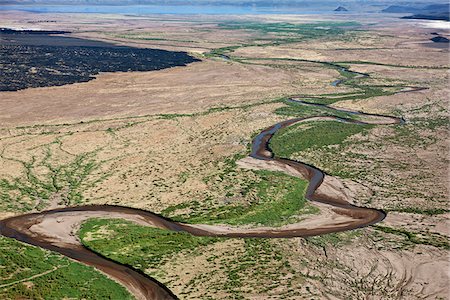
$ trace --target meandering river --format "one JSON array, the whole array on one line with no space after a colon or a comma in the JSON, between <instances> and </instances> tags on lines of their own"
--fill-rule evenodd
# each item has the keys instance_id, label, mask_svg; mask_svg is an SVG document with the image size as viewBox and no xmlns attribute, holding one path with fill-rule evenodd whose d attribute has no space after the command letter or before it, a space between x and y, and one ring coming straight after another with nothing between
<instances>
[{"instance_id":1,"label":"meandering river","mask_svg":"<svg viewBox=\"0 0 450 300\"><path fill-rule=\"evenodd\" d=\"M188 224L172 221L161 216L148 211L118 206L100 205L69 207L36 213L26 214L5 219L0 221L0 234L33 245L63 254L68 257L96 268L121 283L138 299L178 299L171 291L159 282L145 274L130 267L110 260L84 247L76 236L81 223L90 218L99 217L117 218L129 220L145 226L150 226L169 230L186 232L196 236L210 236L246 238L251 237L278 238L303 237L350 230L367 226L379 222L385 218L386 214L380 210L355 206L340 198L318 191L324 180L325 174L317 168L301 162L276 157L270 148L269 143L274 134L281 129L298 123L321 120L328 120L365 125L370 123L353 119L319 115L312 117L291 119L273 125L265 129L254 138L250 155L251 159L260 162L262 166L274 166L297 176L305 178L309 181L305 196L310 201L328 206L338 217L325 220L312 228L301 223L275 228L262 227L258 228L244 228L217 225L195 224ZM370 124L400 124L405 121L401 118L334 108L326 105L310 103L294 98L289 100L305 105L324 106L332 110L349 113L356 115L376 117ZM420 90L424 88L411 87L400 92Z\"/></svg>"}]
</instances>

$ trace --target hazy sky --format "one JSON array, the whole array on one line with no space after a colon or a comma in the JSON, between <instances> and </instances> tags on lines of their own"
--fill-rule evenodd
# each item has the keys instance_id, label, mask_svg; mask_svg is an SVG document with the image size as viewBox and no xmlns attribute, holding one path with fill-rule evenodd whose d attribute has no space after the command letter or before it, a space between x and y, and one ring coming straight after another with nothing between
<instances>
[{"instance_id":1,"label":"hazy sky","mask_svg":"<svg viewBox=\"0 0 450 300\"><path fill-rule=\"evenodd\" d=\"M318 5L316 6L325 5L359 5L387 5L396 4L409 5L417 3L429 4L430 3L448 3L448 0L429 0L407 1L397 0L399 1L391 0L321 0L317 1L311 0L192 0L188 1L178 0L0 0L0 4L5 3L23 4L36 3L40 4L45 3L74 4L72 3L87 4L97 4L101 3L116 4L122 3L133 4L211 4L237 4L274 5Z\"/></svg>"}]
</instances>

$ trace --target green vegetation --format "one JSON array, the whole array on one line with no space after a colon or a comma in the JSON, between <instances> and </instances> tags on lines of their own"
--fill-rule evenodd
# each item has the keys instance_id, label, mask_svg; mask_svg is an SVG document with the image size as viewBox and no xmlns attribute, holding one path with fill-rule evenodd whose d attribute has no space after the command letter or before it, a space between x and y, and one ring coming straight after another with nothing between
<instances>
[{"instance_id":1,"label":"green vegetation","mask_svg":"<svg viewBox=\"0 0 450 300\"><path fill-rule=\"evenodd\" d=\"M293 117L301 117L324 116L333 116L342 118L355 119L360 119L357 115L349 113L337 111L331 108L328 108L324 106L313 106L287 100L283 100L283 103L287 105L275 110L275 113L279 115Z\"/></svg>"},{"instance_id":2,"label":"green vegetation","mask_svg":"<svg viewBox=\"0 0 450 300\"><path fill-rule=\"evenodd\" d=\"M72 261L58 254L27 245L11 239L0 237L0 249L2 249L0 256L0 298L5 299L125 299L133 299L126 289L108 278L92 268Z\"/></svg>"},{"instance_id":3,"label":"green vegetation","mask_svg":"<svg viewBox=\"0 0 450 300\"><path fill-rule=\"evenodd\" d=\"M206 57L214 57L226 55L229 53L234 51L242 47L246 47L253 46L252 44L243 44L245 45L231 46L223 47L214 49L209 52L210 53L205 54Z\"/></svg>"},{"instance_id":4,"label":"green vegetation","mask_svg":"<svg viewBox=\"0 0 450 300\"><path fill-rule=\"evenodd\" d=\"M233 106L225 106L213 107L201 112L181 114L173 113L175 114L149 114L143 115L122 117L99 119L94 119L87 121L83 121L72 123L50 124L39 124L28 126L18 126L13 128L17 130L39 130L37 134L47 135L52 134L59 134L62 129L69 126L86 125L87 128L89 124L112 121L141 120L143 121L130 121L119 127L114 128L107 128L105 132L112 133L116 130L136 125L155 118L166 119L173 119L183 117L195 117L223 111L239 109L247 109L261 105L278 102L286 99L284 98L271 99L253 103ZM14 135L14 137L23 136L31 133L23 133L21 134ZM0 130L10 130L6 128L0 128ZM82 130L78 130L75 132L86 132Z\"/></svg>"},{"instance_id":5,"label":"green vegetation","mask_svg":"<svg viewBox=\"0 0 450 300\"><path fill-rule=\"evenodd\" d=\"M425 135L424 132L430 132L438 130L445 130L450 125L450 120L447 118L437 117L439 118L429 118L425 119L419 118L412 118L408 120L408 123L401 126L394 126L394 130L393 134L383 138L383 142L392 143L398 145L405 145L419 149L425 149L429 146L436 142L436 136Z\"/></svg>"},{"instance_id":6,"label":"green vegetation","mask_svg":"<svg viewBox=\"0 0 450 300\"><path fill-rule=\"evenodd\" d=\"M361 100L375 97L392 95L402 89L403 85L372 85L364 84L370 77L350 71L349 67L341 65L337 63L332 63L324 62L323 65L337 70L340 74L342 78L341 84L350 87L354 90L353 92L335 93L318 95L313 97L305 96L304 100L311 103L326 104L331 104L339 101L352 100Z\"/></svg>"},{"instance_id":7,"label":"green vegetation","mask_svg":"<svg viewBox=\"0 0 450 300\"><path fill-rule=\"evenodd\" d=\"M296 24L281 22L274 23L264 22L229 21L227 22L219 23L219 28L227 30L246 30L256 32L262 36L254 38L254 42L214 49L205 55L207 57L230 56L231 53L240 48L247 47L260 47L275 46L285 44L295 43L307 40L324 38L331 39L342 39L345 33L360 25L356 22L321 22L301 24ZM239 61L240 58L234 57L230 57L230 59ZM267 38L267 34L272 34L275 36Z\"/></svg>"},{"instance_id":8,"label":"green vegetation","mask_svg":"<svg viewBox=\"0 0 450 300\"><path fill-rule=\"evenodd\" d=\"M224 223L233 225L246 224L255 224L276 226L296 222L301 215L318 213L317 208L309 205L304 197L307 182L298 178L286 175L280 172L258 171L245 171L249 179L238 186L236 180L237 172L241 172L231 165L228 169L226 168L221 172L205 179L207 183L211 184L215 181L224 186L229 201L218 203L209 198L203 201L192 201L169 207L162 211L162 214L176 220L191 223ZM251 198L250 202L238 201L246 198Z\"/></svg>"},{"instance_id":9,"label":"green vegetation","mask_svg":"<svg viewBox=\"0 0 450 300\"><path fill-rule=\"evenodd\" d=\"M303 275L294 269L277 246L276 242L268 239L237 239L201 237L197 237L181 232L175 232L140 226L126 221L118 220L92 219L83 224L80 235L83 244L92 250L121 263L126 264L147 273L168 285L179 285L178 274L169 276L164 272L165 266L172 268L178 264L177 257L189 266L189 261L194 257L204 256L210 267L198 272L194 272L195 276L188 282L179 295L191 295L196 292L204 293L198 298L207 299L217 293L227 293L231 299L242 299L242 295L250 290L256 293L267 295L273 293L277 295L292 296L296 294L296 287L303 282ZM205 251L206 247L229 241L234 242L226 247L219 247L223 253ZM280 291L280 285L289 287ZM206 284L207 288L198 288Z\"/></svg>"},{"instance_id":10,"label":"green vegetation","mask_svg":"<svg viewBox=\"0 0 450 300\"><path fill-rule=\"evenodd\" d=\"M310 149L315 149L341 143L350 136L361 133L374 126L344 123L333 121L320 121L306 124L298 124L282 129L274 135L270 142L270 145L276 156L290 158L294 153Z\"/></svg>"},{"instance_id":11,"label":"green vegetation","mask_svg":"<svg viewBox=\"0 0 450 300\"><path fill-rule=\"evenodd\" d=\"M145 270L151 268L156 268L160 265L165 263L174 254L184 251L200 251L201 247L216 242L218 238L202 237L195 237L187 233L171 231L141 226L122 220L91 219L82 224L79 234L83 244L94 252L100 253L111 259L138 269Z\"/></svg>"},{"instance_id":12,"label":"green vegetation","mask_svg":"<svg viewBox=\"0 0 450 300\"><path fill-rule=\"evenodd\" d=\"M141 33L130 33L126 34L108 34L114 37L126 39L136 40L155 41L170 41L174 42L191 43L200 43L199 41L189 40L175 39L171 39L159 37L155 37L145 36Z\"/></svg>"},{"instance_id":13,"label":"green vegetation","mask_svg":"<svg viewBox=\"0 0 450 300\"><path fill-rule=\"evenodd\" d=\"M437 208L431 209L426 209L414 207L405 207L403 208L398 208L388 209L387 212L391 211L407 213L418 214L427 215L431 216L449 213L450 211L449 209L441 209Z\"/></svg>"},{"instance_id":14,"label":"green vegetation","mask_svg":"<svg viewBox=\"0 0 450 300\"><path fill-rule=\"evenodd\" d=\"M444 213L448 211L445 191L437 189L429 185L433 182L427 179L428 185L424 187L424 178L435 178L433 169L423 168L421 159L409 161L401 161L370 154L386 147L397 147L403 151L409 151L413 156L415 151L428 148L437 142L436 132L444 132L449 123L447 118L436 117L438 118L410 118L406 124L388 126L388 134L382 135L375 140L366 135L373 126L360 126L363 130L358 137L351 137L341 142L324 147L317 147L313 145L307 149L298 150L301 160L318 167L331 175L354 180L364 185L379 187L374 194L364 199L368 203L373 199L390 199L383 208L389 211L401 211L420 214L433 215ZM298 147L304 147L302 138L309 139L308 135L299 130L298 137L298 142L290 138L289 131L287 127L285 140L289 145L284 147L292 148L295 154ZM408 207L404 199L413 199L423 199L423 203L419 206ZM407 177L399 176L399 172L412 168L417 169L417 173L406 172ZM321 133L317 139L328 139L327 134ZM313 127L315 123L304 123L303 128ZM335 123L339 126L349 126L350 124L339 124ZM275 134L272 143L279 138ZM281 149L283 141L279 142ZM299 144L299 146L291 145L290 144ZM278 150L274 148L276 155ZM395 172L387 172L391 169ZM297 134L293 133L294 139ZM434 111L437 106L433 106ZM409 183L405 187L405 182Z\"/></svg>"},{"instance_id":15,"label":"green vegetation","mask_svg":"<svg viewBox=\"0 0 450 300\"><path fill-rule=\"evenodd\" d=\"M404 237L404 242L407 246L407 244L415 244L430 245L435 247L450 250L450 245L448 237L437 233L427 232L416 232L410 231L403 229L395 228L379 225L372 225L377 230L385 233L392 234Z\"/></svg>"},{"instance_id":16,"label":"green vegetation","mask_svg":"<svg viewBox=\"0 0 450 300\"><path fill-rule=\"evenodd\" d=\"M370 65L374 65L392 67L404 68L421 69L448 69L448 67L446 66L427 66L407 65L403 65L391 64L383 63L368 61L341 61L335 63L342 64L347 64L347 65L351 64Z\"/></svg>"},{"instance_id":17,"label":"green vegetation","mask_svg":"<svg viewBox=\"0 0 450 300\"><path fill-rule=\"evenodd\" d=\"M245 239L242 246L237 248L233 248L223 254L218 255L214 253L207 258L209 262L216 267L204 274L194 277L189 284L185 293L187 294L193 290L196 286L206 280L208 283L208 289L214 293L227 293L229 299L246 299L241 295L250 293L268 296L274 296L283 298L297 295L298 289L304 281L304 275L292 267L284 252L280 249L275 241L267 239ZM219 280L214 280L214 275L219 272L223 274Z\"/></svg>"},{"instance_id":18,"label":"green vegetation","mask_svg":"<svg viewBox=\"0 0 450 300\"><path fill-rule=\"evenodd\" d=\"M340 74L342 78L341 84L346 85L354 89L354 92L349 92L334 94L323 94L312 97L304 96L302 100L313 103L324 104L331 104L338 101L351 100L360 100L374 97L392 95L400 90L404 86L398 85L368 85L361 82L367 79L367 77L357 73L349 71L348 64L355 62L334 63L301 59L279 58L248 58L231 56L231 53L242 47L263 47L300 42L308 39L331 38L342 38L349 28L353 28L359 25L357 22L323 22L304 24L279 23L249 22L225 22L218 25L222 28L229 30L247 30L259 32L265 35L270 34L275 34L281 38L274 39L270 39L271 43L251 43L225 47L215 49L208 53L205 57L214 57L227 55L231 60L242 63L249 64L255 64L250 61L266 60L279 61L293 61L317 63L323 65L324 67L336 69ZM370 64L378 64L376 63L366 62ZM270 65L265 62L264 65Z\"/></svg>"},{"instance_id":19,"label":"green vegetation","mask_svg":"<svg viewBox=\"0 0 450 300\"><path fill-rule=\"evenodd\" d=\"M100 163L95 160L96 151L75 155L67 154L72 156L68 163L55 164L52 160L54 151L63 151L59 136L53 142L39 146L34 149L37 153L42 152L43 156L39 158L33 155L29 161L24 161L13 158L8 158L1 155L1 158L14 161L22 165L25 173L23 177L17 177L10 179L4 178L0 179L0 208L5 211L28 211L34 209L42 209L46 207L50 201L54 201L68 205L78 204L83 202L82 190L86 188L97 184L106 178L109 174L105 174L95 179L90 179L89 176L99 167Z\"/></svg>"},{"instance_id":20,"label":"green vegetation","mask_svg":"<svg viewBox=\"0 0 450 300\"><path fill-rule=\"evenodd\" d=\"M163 114L157 115L159 118L164 119L173 119L183 117L195 117L202 116L214 113L231 110L238 109L246 109L257 106L276 102L280 101L280 99L274 99L276 100L271 100L260 102L248 104L239 105L235 106L226 106L214 107L207 109L207 110L195 113L187 114Z\"/></svg>"},{"instance_id":21,"label":"green vegetation","mask_svg":"<svg viewBox=\"0 0 450 300\"><path fill-rule=\"evenodd\" d=\"M190 202L167 208L162 213L179 221L192 222L225 222L229 224L241 224L254 223L274 225L287 223L294 216L292 212L296 209L301 209L301 203L292 201L295 198L290 195L296 195L295 191L287 193L285 198L280 202L267 202L266 195L263 178L258 187L257 195L262 201L245 205L233 203L229 205L218 205L211 199ZM271 142L271 146L277 156L288 157L297 152L322 148L343 143L348 137L360 133L365 133L374 126L370 125L347 124L331 121L295 125L284 129L275 135ZM305 96L300 99L309 102L323 104L328 104L343 100L362 99L378 96L392 94L401 88L397 86L376 86L362 85L360 81L368 79L360 74L349 71L346 67L331 63L313 61L328 67L338 70L344 79L342 83L353 87L356 91L336 94L325 94L312 97ZM331 108L305 105L284 99L280 99L286 106L277 109L276 114L296 117L331 116L358 120L363 117L353 114L335 111ZM246 29L273 32L277 30L293 33L297 27L292 27L285 24L276 24L272 27L255 23L231 24L238 27L247 26ZM223 55L238 48L233 46L214 50L211 54L216 55ZM271 178L272 185L279 185L279 182L289 182L285 179L277 180ZM244 63L252 59L233 57L234 60ZM269 60L290 61L295 59L274 58ZM241 195L245 197L248 188L244 187ZM231 189L226 196L236 196ZM183 211L183 215L177 214L177 211ZM311 29L310 25L304 24L307 28ZM276 221L277 217L284 222ZM220 183L226 184L226 181Z\"/></svg>"},{"instance_id":22,"label":"green vegetation","mask_svg":"<svg viewBox=\"0 0 450 300\"><path fill-rule=\"evenodd\" d=\"M231 21L227 22L219 23L219 27L228 30L245 30L256 31L264 35L270 34L274 34L278 37L288 38L293 37L300 37L304 39L315 39L327 36L333 36L340 35L346 32L349 28L353 28L359 26L359 23L355 22L319 22L313 23L297 24L282 22L262 22Z\"/></svg>"},{"instance_id":23,"label":"green vegetation","mask_svg":"<svg viewBox=\"0 0 450 300\"><path fill-rule=\"evenodd\" d=\"M352 240L362 235L362 230L353 230L351 231L342 232L338 233L334 233L306 238L307 241L312 244L319 247L324 248L328 246L339 247L351 243Z\"/></svg>"},{"instance_id":24,"label":"green vegetation","mask_svg":"<svg viewBox=\"0 0 450 300\"><path fill-rule=\"evenodd\" d=\"M335 94L324 94L312 97L305 96L303 99L304 100L311 103L326 104L332 104L339 101L352 100L360 100L367 99L375 97L393 95L402 88L399 86L387 86L381 87L357 84L357 80L344 80L342 84L350 86L356 90L356 92Z\"/></svg>"},{"instance_id":25,"label":"green vegetation","mask_svg":"<svg viewBox=\"0 0 450 300\"><path fill-rule=\"evenodd\" d=\"M375 97L392 95L401 90L404 86L400 85L385 85L363 84L371 77L365 76L362 74L350 71L348 66L343 64L337 63L302 59L286 58L251 58L233 57L233 60L245 64L256 64L251 61L270 61L281 62L285 61L294 62L303 62L319 64L327 68L335 69L341 76L341 85L345 85L352 88L355 91L349 92L324 94L312 96L304 95L302 96L302 100L312 103L323 104L331 104L339 101L350 100L360 100ZM264 62L263 65L274 66Z\"/></svg>"}]
</instances>

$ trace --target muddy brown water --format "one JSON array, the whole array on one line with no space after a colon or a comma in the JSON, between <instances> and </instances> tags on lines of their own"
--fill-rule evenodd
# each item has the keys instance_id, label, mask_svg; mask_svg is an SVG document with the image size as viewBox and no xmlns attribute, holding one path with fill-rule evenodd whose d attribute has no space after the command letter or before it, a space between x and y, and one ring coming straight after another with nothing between
<instances>
[{"instance_id":1,"label":"muddy brown water","mask_svg":"<svg viewBox=\"0 0 450 300\"><path fill-rule=\"evenodd\" d=\"M320 170L304 163L282 158L275 157L269 146L270 140L277 131L288 126L311 119L335 120L341 122L355 123L363 125L367 123L350 119L316 116L318 117L298 118L289 120L278 123L264 130L254 138L250 156L259 160L272 161L280 165L289 166L303 175L309 182L305 196L310 201L323 203L331 206L335 213L351 217L353 221L337 223L332 226L325 226L312 229L300 228L263 228L259 230L250 231L246 230L225 232L209 227L204 227L176 222L148 211L119 206L99 205L69 207L36 213L26 214L5 219L0 221L0 234L20 241L29 244L60 253L72 259L94 267L121 283L138 299L178 299L175 295L162 284L145 274L130 267L110 260L86 248L78 240L76 244L63 242L63 237L58 243L58 236L52 236L52 240L45 233L33 230L33 226L40 223L44 220L71 214L87 215L91 212L101 212L111 215L119 213L125 216L137 217L158 228L189 233L196 236L214 236L244 238L249 237L276 238L304 237L350 230L367 226L381 221L386 217L386 213L380 210L355 206L343 200L324 195L317 192L324 179L325 174ZM390 116L373 115L356 111L341 110L350 113L389 119L389 124L403 124L403 119ZM298 100L290 99L306 105L317 105ZM328 106L331 109L339 110Z\"/></svg>"}]
</instances>

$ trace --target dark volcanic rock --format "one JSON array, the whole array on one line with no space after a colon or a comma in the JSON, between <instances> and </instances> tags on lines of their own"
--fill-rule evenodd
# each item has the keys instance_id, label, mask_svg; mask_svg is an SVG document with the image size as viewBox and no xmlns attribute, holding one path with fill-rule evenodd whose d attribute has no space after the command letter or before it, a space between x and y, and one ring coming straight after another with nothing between
<instances>
[{"instance_id":1,"label":"dark volcanic rock","mask_svg":"<svg viewBox=\"0 0 450 300\"><path fill-rule=\"evenodd\" d=\"M415 19L434 20L440 20L449 21L450 19L450 17L448 13L432 13L428 14L414 14L416 15L402 17L402 19Z\"/></svg>"},{"instance_id":2,"label":"dark volcanic rock","mask_svg":"<svg viewBox=\"0 0 450 300\"><path fill-rule=\"evenodd\" d=\"M337 7L334 11L339 12L345 12L349 10L345 8L346 7L341 6Z\"/></svg>"},{"instance_id":3,"label":"dark volcanic rock","mask_svg":"<svg viewBox=\"0 0 450 300\"><path fill-rule=\"evenodd\" d=\"M0 34L0 91L15 91L31 87L40 87L57 86L79 82L84 82L94 79L96 74L103 72L150 71L179 66L184 66L197 60L186 53L152 49L144 49L128 47L121 47L106 43L58 36L51 36L41 33L38 37L34 34L10 33Z\"/></svg>"},{"instance_id":4,"label":"dark volcanic rock","mask_svg":"<svg viewBox=\"0 0 450 300\"><path fill-rule=\"evenodd\" d=\"M430 39L430 40L436 43L449 43L450 41L449 39L441 36L437 36Z\"/></svg>"}]
</instances>

